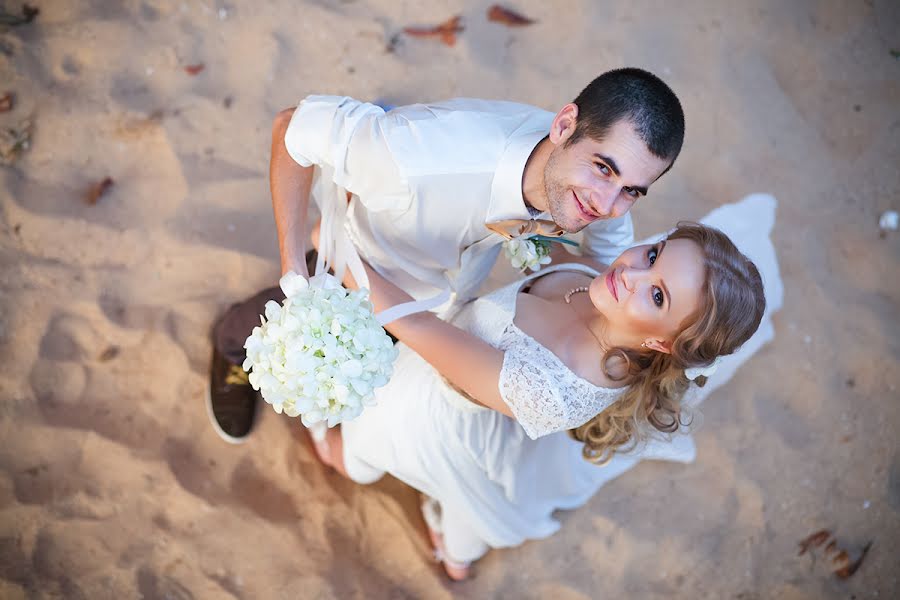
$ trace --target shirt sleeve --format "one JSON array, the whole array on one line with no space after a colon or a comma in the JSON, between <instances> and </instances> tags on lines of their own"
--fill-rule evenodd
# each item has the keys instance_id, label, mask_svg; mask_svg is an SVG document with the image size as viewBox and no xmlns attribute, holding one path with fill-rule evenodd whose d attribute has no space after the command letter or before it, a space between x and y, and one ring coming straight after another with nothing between
<instances>
[{"instance_id":1,"label":"shirt sleeve","mask_svg":"<svg viewBox=\"0 0 900 600\"><path fill-rule=\"evenodd\" d=\"M406 209L410 201L409 187L398 168L390 146L390 136L394 121L381 107L347 97L331 96L308 96L295 110L285 135L285 146L292 159L304 167L319 166L330 173L334 182L359 197L361 202L370 210Z\"/></svg>"},{"instance_id":2,"label":"shirt sleeve","mask_svg":"<svg viewBox=\"0 0 900 600\"><path fill-rule=\"evenodd\" d=\"M634 244L634 234L633 223L629 212L622 216L614 219L596 221L585 229L581 247L584 255L592 257L605 264L610 264L625 250Z\"/></svg>"},{"instance_id":3,"label":"shirt sleeve","mask_svg":"<svg viewBox=\"0 0 900 600\"><path fill-rule=\"evenodd\" d=\"M580 425L581 423L570 423L570 417L564 394L554 373L544 368L540 361L536 361L527 344L513 344L505 352L499 380L499 390L502 398L509 407L518 423L522 426L526 434L533 439Z\"/></svg>"}]
</instances>

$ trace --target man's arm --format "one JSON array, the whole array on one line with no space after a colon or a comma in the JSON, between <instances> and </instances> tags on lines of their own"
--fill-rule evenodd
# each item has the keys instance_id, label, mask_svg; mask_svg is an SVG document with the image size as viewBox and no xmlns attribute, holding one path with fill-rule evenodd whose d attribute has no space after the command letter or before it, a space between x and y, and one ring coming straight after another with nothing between
<instances>
[{"instance_id":1,"label":"man's arm","mask_svg":"<svg viewBox=\"0 0 900 600\"><path fill-rule=\"evenodd\" d=\"M270 186L281 260L282 274L292 270L305 277L309 276L305 260L308 213L312 180L314 167L303 167L292 159L285 146L285 135L295 109L282 110L276 117L273 123L270 170Z\"/></svg>"}]
</instances>

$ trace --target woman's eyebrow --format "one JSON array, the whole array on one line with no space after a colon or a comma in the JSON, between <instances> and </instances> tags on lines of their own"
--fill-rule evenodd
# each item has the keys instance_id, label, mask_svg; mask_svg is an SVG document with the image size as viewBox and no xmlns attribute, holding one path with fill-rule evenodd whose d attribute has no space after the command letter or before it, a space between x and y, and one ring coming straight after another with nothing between
<instances>
[{"instance_id":1,"label":"woman's eyebrow","mask_svg":"<svg viewBox=\"0 0 900 600\"><path fill-rule=\"evenodd\" d=\"M660 284L663 289L665 297L669 300L666 304L666 308L667 312L670 312L671 308L672 297L664 281L661 278ZM666 246L666 240L662 240L659 247L656 261L657 262L653 264L658 264L658 262L661 257Z\"/></svg>"}]
</instances>

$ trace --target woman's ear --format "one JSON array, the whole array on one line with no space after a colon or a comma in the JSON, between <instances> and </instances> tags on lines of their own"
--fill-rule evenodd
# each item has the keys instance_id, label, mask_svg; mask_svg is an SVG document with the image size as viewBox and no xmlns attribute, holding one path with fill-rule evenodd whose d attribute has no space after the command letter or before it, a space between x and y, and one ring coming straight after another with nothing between
<instances>
[{"instance_id":1,"label":"woman's ear","mask_svg":"<svg viewBox=\"0 0 900 600\"><path fill-rule=\"evenodd\" d=\"M578 106L573 103L569 103L560 110L555 117L551 125L549 136L550 140L554 145L558 145L564 142L574 133L578 114Z\"/></svg>"},{"instance_id":2,"label":"woman's ear","mask_svg":"<svg viewBox=\"0 0 900 600\"><path fill-rule=\"evenodd\" d=\"M642 344L644 347L661 353L670 354L671 350L669 342L662 340L651 339L647 339Z\"/></svg>"}]
</instances>

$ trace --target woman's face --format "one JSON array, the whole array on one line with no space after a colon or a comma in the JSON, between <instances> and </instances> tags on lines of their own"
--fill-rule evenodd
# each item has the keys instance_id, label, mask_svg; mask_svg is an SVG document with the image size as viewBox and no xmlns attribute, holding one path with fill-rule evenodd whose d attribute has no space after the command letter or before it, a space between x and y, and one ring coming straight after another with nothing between
<instances>
[{"instance_id":1,"label":"woman's face","mask_svg":"<svg viewBox=\"0 0 900 600\"><path fill-rule=\"evenodd\" d=\"M607 338L612 345L633 348L640 347L642 343L655 350L668 351L675 336L680 330L685 319L698 309L705 276L704 256L697 244L690 240L678 239L650 245L636 246L626 251L615 260L602 275L591 281L589 295L593 304L607 319Z\"/></svg>"}]
</instances>

